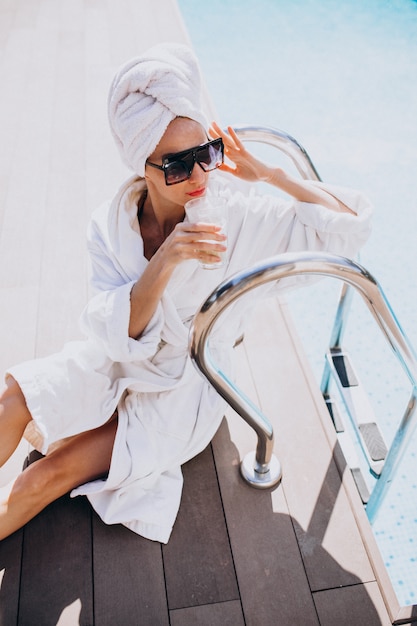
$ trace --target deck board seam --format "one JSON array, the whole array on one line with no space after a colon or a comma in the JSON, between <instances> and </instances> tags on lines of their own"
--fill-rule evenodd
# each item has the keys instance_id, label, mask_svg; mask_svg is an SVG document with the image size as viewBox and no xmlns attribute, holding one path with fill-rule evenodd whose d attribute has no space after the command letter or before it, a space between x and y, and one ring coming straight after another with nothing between
<instances>
[{"instance_id":1,"label":"deck board seam","mask_svg":"<svg viewBox=\"0 0 417 626\"><path fill-rule=\"evenodd\" d=\"M20 558L19 577L18 601L17 607L16 620L16 624L20 624L20 614L22 594L22 590L23 568L24 556L25 530L24 526L19 532L21 532Z\"/></svg>"},{"instance_id":2,"label":"deck board seam","mask_svg":"<svg viewBox=\"0 0 417 626\"><path fill-rule=\"evenodd\" d=\"M160 549L162 568L163 580L164 584L165 596L167 610L169 625L170 626L171 624L170 614L172 610L176 610L175 609L171 609L169 605L169 597L168 593L167 580L165 562L164 552L162 544L160 544Z\"/></svg>"},{"instance_id":3,"label":"deck board seam","mask_svg":"<svg viewBox=\"0 0 417 626\"><path fill-rule=\"evenodd\" d=\"M241 608L243 620L246 626L246 622L241 591L235 561L231 539L223 498L221 486L214 452L212 443L210 443L210 449L213 460L213 464L221 503L226 532L232 559L233 569L239 596L239 601Z\"/></svg>"},{"instance_id":4,"label":"deck board seam","mask_svg":"<svg viewBox=\"0 0 417 626\"><path fill-rule=\"evenodd\" d=\"M91 577L92 585L91 583L92 603L92 610L93 624L97 623L95 615L96 611L95 600L95 583L94 550L94 544L95 546L94 537L94 531L93 516L90 509L90 539L91 561L91 573L92 579Z\"/></svg>"},{"instance_id":5,"label":"deck board seam","mask_svg":"<svg viewBox=\"0 0 417 626\"><path fill-rule=\"evenodd\" d=\"M369 584L377 583L377 581L375 580L367 580L365 581L360 581L352 583L340 585L333 586L320 589L316 589L312 591L312 595L318 593L330 591L357 587L363 586Z\"/></svg>"},{"instance_id":6,"label":"deck board seam","mask_svg":"<svg viewBox=\"0 0 417 626\"><path fill-rule=\"evenodd\" d=\"M24 554L25 532L26 526L22 526L24 527L19 531L21 533L20 554L19 578L18 597L17 609L16 620L16 624L20 624L20 611L22 591L23 566L24 558ZM27 453L23 466L23 469L29 465L29 452Z\"/></svg>"}]
</instances>

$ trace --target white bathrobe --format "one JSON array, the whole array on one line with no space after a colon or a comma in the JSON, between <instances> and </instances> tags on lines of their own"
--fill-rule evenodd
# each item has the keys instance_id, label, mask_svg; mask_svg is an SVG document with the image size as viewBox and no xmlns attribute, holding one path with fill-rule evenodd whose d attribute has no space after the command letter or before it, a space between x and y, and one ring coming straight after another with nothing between
<instances>
[{"instance_id":1,"label":"white bathrobe","mask_svg":"<svg viewBox=\"0 0 417 626\"><path fill-rule=\"evenodd\" d=\"M147 266L137 216L137 203L145 187L143 179L133 177L126 182L112 202L100 207L93 215L88 236L92 267L92 283L95 293L82 315L81 324L87 337L85 341L71 342L57 355L24 363L9 370L21 386L38 432L43 438L42 453L55 441L99 426L107 421L117 408L119 419L110 470L107 479L93 481L74 490L72 496L85 494L105 523L122 523L138 534L163 542L168 541L179 508L182 486L181 465L204 449L216 432L224 413L225 403L194 367L188 355L188 331L193 315L212 290L227 276L262 259L284 252L306 250L328 251L353 258L369 236L371 208L366 198L357 192L326 185L326 189L358 214L332 212L321 206L269 196L232 191L233 179L215 172L219 193L228 198L229 209L227 266L213 270L204 270L193 260L182 262L175 270L154 315L139 340L128 337L131 288ZM240 334L244 308L240 305L214 333L213 343L223 368L230 368L233 341ZM272 285L266 290L281 288Z\"/></svg>"}]
</instances>

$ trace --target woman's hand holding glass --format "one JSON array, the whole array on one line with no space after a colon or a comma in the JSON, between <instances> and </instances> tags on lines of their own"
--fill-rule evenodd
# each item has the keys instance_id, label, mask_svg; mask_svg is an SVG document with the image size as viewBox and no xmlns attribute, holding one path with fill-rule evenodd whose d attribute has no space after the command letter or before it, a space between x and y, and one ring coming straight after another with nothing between
<instances>
[{"instance_id":1,"label":"woman's hand holding glass","mask_svg":"<svg viewBox=\"0 0 417 626\"><path fill-rule=\"evenodd\" d=\"M221 254L225 252L227 248L226 244L227 236L221 232L223 226L216 224L182 222L177 225L154 256L164 256L164 262L169 266L175 267L179 263L185 260L194 259L207 264L219 262Z\"/></svg>"},{"instance_id":2,"label":"woman's hand holding glass","mask_svg":"<svg viewBox=\"0 0 417 626\"><path fill-rule=\"evenodd\" d=\"M131 311L129 325L129 336L136 339L140 337L153 315L169 281L171 276L177 265L186 260L195 259L203 263L217 263L220 259L220 254L226 251L226 236L220 232L222 226L213 224L194 224L187 222L179 222L151 258L145 270L133 287L131 293Z\"/></svg>"}]
</instances>

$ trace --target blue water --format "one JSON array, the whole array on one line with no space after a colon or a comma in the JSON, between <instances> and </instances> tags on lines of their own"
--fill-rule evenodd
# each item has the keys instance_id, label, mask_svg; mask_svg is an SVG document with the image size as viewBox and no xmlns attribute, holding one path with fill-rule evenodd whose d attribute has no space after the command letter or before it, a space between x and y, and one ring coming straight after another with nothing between
<instances>
[{"instance_id":1,"label":"blue water","mask_svg":"<svg viewBox=\"0 0 417 626\"><path fill-rule=\"evenodd\" d=\"M417 348L417 3L411 0L262 0L211 0L203 4L190 0L178 1L200 63L220 125L249 124L271 126L288 131L306 148L323 180L362 189L371 199L375 207L373 235L361 255L361 262L379 281L395 313L412 344ZM397 477L374 525L374 532L401 605L417 603L417 434L403 460ZM346 338L348 349L355 354L355 364L368 389L382 430L387 441L391 440L408 398L409 382L397 365L363 305L355 300ZM334 301L340 285L324 280L322 285L311 294L293 295L289 299L301 336L318 378L334 311Z\"/></svg>"}]
</instances>

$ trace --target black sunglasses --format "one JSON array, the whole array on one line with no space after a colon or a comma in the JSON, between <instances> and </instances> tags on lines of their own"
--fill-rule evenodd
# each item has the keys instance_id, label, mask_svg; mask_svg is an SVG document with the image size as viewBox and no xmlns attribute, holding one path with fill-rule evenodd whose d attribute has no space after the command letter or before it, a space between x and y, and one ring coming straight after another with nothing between
<instances>
[{"instance_id":1,"label":"black sunglasses","mask_svg":"<svg viewBox=\"0 0 417 626\"><path fill-rule=\"evenodd\" d=\"M206 172L216 169L224 162L224 147L222 138L218 138L202 145L177 153L165 156L162 160L162 166L146 160L146 164L158 169L164 172L165 180L166 185L173 185L184 181L190 178L196 162Z\"/></svg>"}]
</instances>

